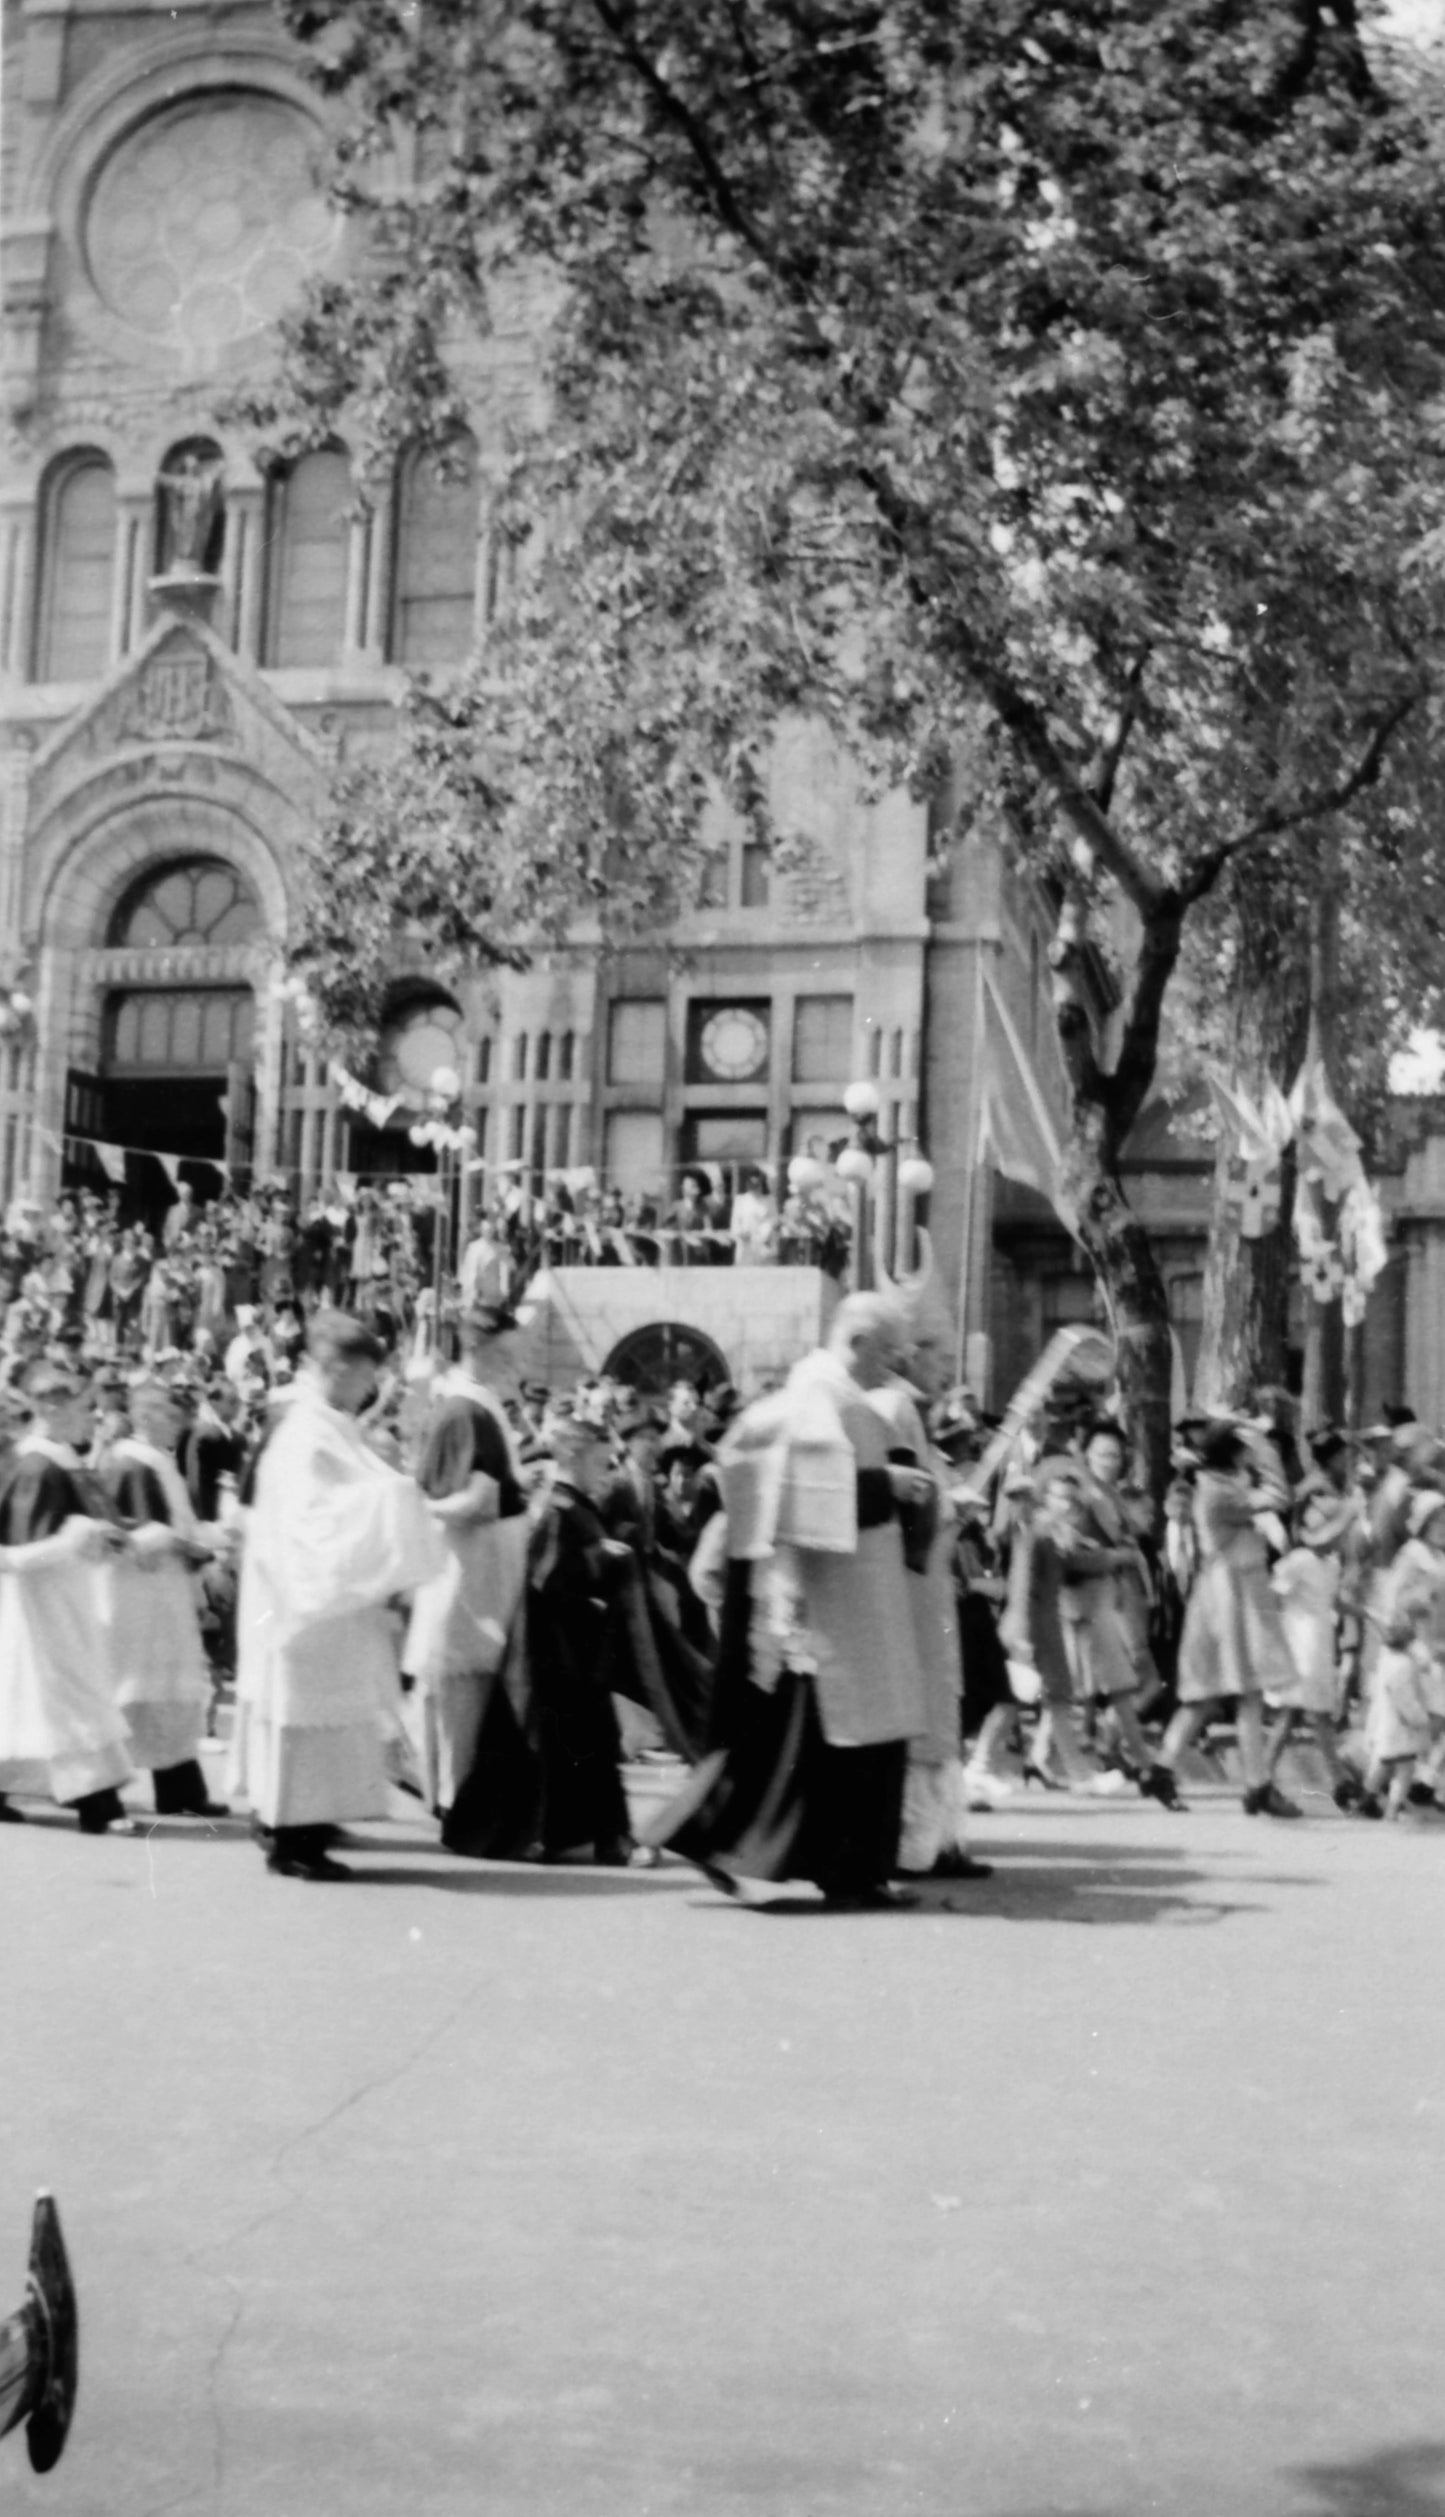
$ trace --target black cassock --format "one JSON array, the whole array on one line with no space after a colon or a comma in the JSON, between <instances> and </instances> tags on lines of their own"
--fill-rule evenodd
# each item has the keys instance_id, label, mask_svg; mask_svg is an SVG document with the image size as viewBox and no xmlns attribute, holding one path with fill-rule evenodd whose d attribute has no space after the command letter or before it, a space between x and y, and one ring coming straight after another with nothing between
<instances>
[{"instance_id":1,"label":"black cassock","mask_svg":"<svg viewBox=\"0 0 1445 2517\"><path fill-rule=\"evenodd\" d=\"M907 1757L907 1741L889 1740L863 1747L832 1748L824 1737L812 1678L785 1668L770 1690L755 1684L752 1675L753 1566L745 1560L728 1560L718 1650L705 1749L686 1785L644 1831L647 1844L673 1850L724 1884L746 1878L768 1882L812 1880L829 1894L854 1895L877 1890L891 1877L897 1855ZM886 1469L857 1471L857 1526L866 1529L898 1516Z\"/></svg>"},{"instance_id":2,"label":"black cassock","mask_svg":"<svg viewBox=\"0 0 1445 2517\"><path fill-rule=\"evenodd\" d=\"M669 1746L691 1764L703 1753L712 1689L713 1648L705 1611L688 1583L688 1555L682 1551L677 1524L650 1486L642 1490L626 1469L613 1480L600 1499L599 1516L608 1535L630 1547L631 1562L620 1567L612 1690L652 1712Z\"/></svg>"},{"instance_id":3,"label":"black cassock","mask_svg":"<svg viewBox=\"0 0 1445 2517\"><path fill-rule=\"evenodd\" d=\"M446 1838L451 1847L480 1857L515 1858L531 1851L550 1858L587 1845L601 1856L616 1855L629 1842L630 1824L620 1771L620 1738L611 1696L621 1588L628 1568L625 1560L611 1553L599 1515L578 1490L559 1478L529 1539L523 1596L508 1645L503 1684L492 1691L471 1772L457 1797Z\"/></svg>"}]
</instances>

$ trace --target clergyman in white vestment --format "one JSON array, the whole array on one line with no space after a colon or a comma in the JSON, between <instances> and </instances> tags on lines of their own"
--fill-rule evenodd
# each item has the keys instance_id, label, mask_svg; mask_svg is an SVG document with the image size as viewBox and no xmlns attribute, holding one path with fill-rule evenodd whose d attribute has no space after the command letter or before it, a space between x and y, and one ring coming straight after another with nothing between
<instances>
[{"instance_id":1,"label":"clergyman in white vestment","mask_svg":"<svg viewBox=\"0 0 1445 2517\"><path fill-rule=\"evenodd\" d=\"M446 1563L443 1543L417 1486L371 1451L355 1418L375 1393L381 1348L364 1324L340 1312L322 1311L311 1321L306 1369L259 1461L243 1562L239 1612L235 1782L271 1839L267 1865L283 1875L325 1879L348 1876L325 1849L335 1825L386 1813L388 1791L383 1742L395 1719L398 1691L396 1635L385 1603L432 1579Z\"/></svg>"}]
</instances>

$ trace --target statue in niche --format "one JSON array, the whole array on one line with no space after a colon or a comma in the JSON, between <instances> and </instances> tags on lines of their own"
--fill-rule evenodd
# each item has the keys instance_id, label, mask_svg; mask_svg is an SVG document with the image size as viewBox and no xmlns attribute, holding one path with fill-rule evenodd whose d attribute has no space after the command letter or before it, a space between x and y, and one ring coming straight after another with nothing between
<instances>
[{"instance_id":1,"label":"statue in niche","mask_svg":"<svg viewBox=\"0 0 1445 2517\"><path fill-rule=\"evenodd\" d=\"M191 449L178 455L172 467L158 475L163 501L165 572L174 577L194 579L207 575L206 555L221 508L221 465Z\"/></svg>"}]
</instances>

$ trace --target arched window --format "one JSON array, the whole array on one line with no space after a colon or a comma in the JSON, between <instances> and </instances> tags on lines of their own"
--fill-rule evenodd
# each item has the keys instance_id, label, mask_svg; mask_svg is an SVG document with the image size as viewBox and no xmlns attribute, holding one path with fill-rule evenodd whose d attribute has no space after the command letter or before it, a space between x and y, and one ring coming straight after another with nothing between
<instances>
[{"instance_id":1,"label":"arched window","mask_svg":"<svg viewBox=\"0 0 1445 2517\"><path fill-rule=\"evenodd\" d=\"M348 457L338 448L309 453L272 481L269 505L270 575L266 662L276 668L328 666L337 661L344 639L349 531L347 509L353 495Z\"/></svg>"},{"instance_id":2,"label":"arched window","mask_svg":"<svg viewBox=\"0 0 1445 2517\"><path fill-rule=\"evenodd\" d=\"M221 945L247 941L262 931L262 916L254 894L239 872L218 858L198 858L150 867L123 895L106 932L109 946L162 947Z\"/></svg>"},{"instance_id":3,"label":"arched window","mask_svg":"<svg viewBox=\"0 0 1445 2517\"><path fill-rule=\"evenodd\" d=\"M437 1071L448 1069L465 1078L468 1068L465 1019L454 1000L435 992L413 995L395 1005L381 1032L375 1069L377 1088L384 1094L427 1092Z\"/></svg>"},{"instance_id":4,"label":"arched window","mask_svg":"<svg viewBox=\"0 0 1445 2517\"><path fill-rule=\"evenodd\" d=\"M111 623L117 523L114 473L107 458L87 451L67 459L55 471L42 512L42 576L34 675L41 682L78 682L100 678L111 662Z\"/></svg>"},{"instance_id":5,"label":"arched window","mask_svg":"<svg viewBox=\"0 0 1445 2517\"><path fill-rule=\"evenodd\" d=\"M461 661L468 654L473 640L480 486L476 444L465 432L440 449L417 449L403 459L397 483L392 648L393 659L408 666Z\"/></svg>"}]
</instances>

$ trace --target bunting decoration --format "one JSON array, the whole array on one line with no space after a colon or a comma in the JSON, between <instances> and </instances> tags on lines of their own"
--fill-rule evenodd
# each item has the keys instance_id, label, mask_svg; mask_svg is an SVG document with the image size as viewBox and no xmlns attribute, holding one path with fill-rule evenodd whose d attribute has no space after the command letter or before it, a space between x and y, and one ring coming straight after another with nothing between
<instances>
[{"instance_id":1,"label":"bunting decoration","mask_svg":"<svg viewBox=\"0 0 1445 2517\"><path fill-rule=\"evenodd\" d=\"M1227 1139L1233 1137L1233 1163L1226 1204L1238 1215L1241 1237L1253 1241L1276 1229L1281 1213L1283 1153L1295 1129L1289 1107L1279 1087L1271 1081L1257 1100L1217 1069L1209 1069L1206 1078Z\"/></svg>"},{"instance_id":2,"label":"bunting decoration","mask_svg":"<svg viewBox=\"0 0 1445 2517\"><path fill-rule=\"evenodd\" d=\"M1347 1326L1363 1321L1370 1290L1388 1261L1385 1221L1378 1195L1366 1176L1360 1140L1331 1091L1323 1059L1314 1051L1306 1060L1288 1098L1271 1081L1257 1098L1216 1068L1207 1071L1209 1087L1233 1161L1226 1198L1244 1239L1257 1240L1276 1228L1281 1215L1281 1158L1291 1140L1296 1144L1297 1183L1292 1222L1303 1282L1313 1299L1325 1305L1340 1299Z\"/></svg>"}]
</instances>

